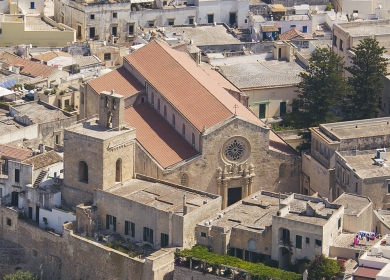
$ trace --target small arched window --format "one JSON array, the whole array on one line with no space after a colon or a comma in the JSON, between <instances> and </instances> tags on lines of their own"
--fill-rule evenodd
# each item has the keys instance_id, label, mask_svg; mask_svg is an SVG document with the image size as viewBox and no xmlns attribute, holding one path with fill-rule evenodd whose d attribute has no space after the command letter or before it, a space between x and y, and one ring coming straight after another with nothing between
<instances>
[{"instance_id":1,"label":"small arched window","mask_svg":"<svg viewBox=\"0 0 390 280\"><path fill-rule=\"evenodd\" d=\"M182 174L180 183L181 183L182 186L187 186L188 182L188 176L186 174Z\"/></svg>"},{"instance_id":2,"label":"small arched window","mask_svg":"<svg viewBox=\"0 0 390 280\"><path fill-rule=\"evenodd\" d=\"M106 104L107 109L109 106L109 99L107 96L105 98Z\"/></svg>"},{"instance_id":3,"label":"small arched window","mask_svg":"<svg viewBox=\"0 0 390 280\"><path fill-rule=\"evenodd\" d=\"M174 128L175 126L175 115L173 112L172 119L172 124Z\"/></svg>"},{"instance_id":4,"label":"small arched window","mask_svg":"<svg viewBox=\"0 0 390 280\"><path fill-rule=\"evenodd\" d=\"M160 100L158 97L157 104L157 110L160 111Z\"/></svg>"},{"instance_id":5,"label":"small arched window","mask_svg":"<svg viewBox=\"0 0 390 280\"><path fill-rule=\"evenodd\" d=\"M167 109L165 104L164 106L164 117L166 120L167 116Z\"/></svg>"},{"instance_id":6,"label":"small arched window","mask_svg":"<svg viewBox=\"0 0 390 280\"><path fill-rule=\"evenodd\" d=\"M195 135L196 134L192 133L192 146L195 146Z\"/></svg>"},{"instance_id":7,"label":"small arched window","mask_svg":"<svg viewBox=\"0 0 390 280\"><path fill-rule=\"evenodd\" d=\"M182 136L185 137L185 124L183 124L182 129Z\"/></svg>"},{"instance_id":8,"label":"small arched window","mask_svg":"<svg viewBox=\"0 0 390 280\"><path fill-rule=\"evenodd\" d=\"M88 166L86 162L84 161L80 161L79 164L79 169L78 173L79 181L81 182L88 183Z\"/></svg>"},{"instance_id":9,"label":"small arched window","mask_svg":"<svg viewBox=\"0 0 390 280\"><path fill-rule=\"evenodd\" d=\"M152 91L151 98L151 103L154 107L154 94Z\"/></svg>"},{"instance_id":10,"label":"small arched window","mask_svg":"<svg viewBox=\"0 0 390 280\"><path fill-rule=\"evenodd\" d=\"M122 182L122 159L119 158L116 162L116 166L115 179L116 182Z\"/></svg>"}]
</instances>

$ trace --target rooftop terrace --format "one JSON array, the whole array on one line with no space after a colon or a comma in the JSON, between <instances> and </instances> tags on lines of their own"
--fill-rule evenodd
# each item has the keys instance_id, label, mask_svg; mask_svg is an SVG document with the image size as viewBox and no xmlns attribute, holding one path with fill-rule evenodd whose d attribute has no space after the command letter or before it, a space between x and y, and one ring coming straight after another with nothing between
<instances>
[{"instance_id":1,"label":"rooftop terrace","mask_svg":"<svg viewBox=\"0 0 390 280\"><path fill-rule=\"evenodd\" d=\"M373 20L371 21L365 21L346 23L339 24L339 25L344 31L348 32L350 36L364 36L381 35L390 34L390 21L388 20Z\"/></svg>"}]
</instances>

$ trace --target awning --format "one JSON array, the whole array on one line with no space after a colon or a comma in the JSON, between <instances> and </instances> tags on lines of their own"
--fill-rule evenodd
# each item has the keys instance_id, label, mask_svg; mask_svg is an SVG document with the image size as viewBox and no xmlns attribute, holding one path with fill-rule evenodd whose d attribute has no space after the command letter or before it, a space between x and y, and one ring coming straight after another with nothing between
<instances>
[{"instance_id":1,"label":"awning","mask_svg":"<svg viewBox=\"0 0 390 280\"><path fill-rule=\"evenodd\" d=\"M250 102L249 105L253 105L264 104L269 104L270 103L269 99L268 101L264 101Z\"/></svg>"},{"instance_id":2,"label":"awning","mask_svg":"<svg viewBox=\"0 0 390 280\"><path fill-rule=\"evenodd\" d=\"M275 5L270 5L270 8L272 12L286 12L286 8L281 4L273 4Z\"/></svg>"},{"instance_id":3,"label":"awning","mask_svg":"<svg viewBox=\"0 0 390 280\"><path fill-rule=\"evenodd\" d=\"M14 94L14 92L5 88L1 87L0 88L0 97L9 95Z\"/></svg>"}]
</instances>

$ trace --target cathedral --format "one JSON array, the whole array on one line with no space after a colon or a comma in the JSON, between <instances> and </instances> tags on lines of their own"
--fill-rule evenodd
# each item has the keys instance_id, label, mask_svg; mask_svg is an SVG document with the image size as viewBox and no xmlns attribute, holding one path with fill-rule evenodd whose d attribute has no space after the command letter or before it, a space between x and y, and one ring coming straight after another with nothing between
<instances>
[{"instance_id":1,"label":"cathedral","mask_svg":"<svg viewBox=\"0 0 390 280\"><path fill-rule=\"evenodd\" d=\"M81 86L81 123L65 131L64 140L64 162L65 168L63 192L64 199L68 202L78 203L93 200L93 189L106 189L133 178L138 174L181 185L197 190L222 196L222 207L224 208L261 189L279 192L299 192L300 155L274 133L274 132L234 97L239 91L216 71L202 67L193 60L188 53L174 49L164 42L155 40L124 58L123 66Z\"/></svg>"}]
</instances>

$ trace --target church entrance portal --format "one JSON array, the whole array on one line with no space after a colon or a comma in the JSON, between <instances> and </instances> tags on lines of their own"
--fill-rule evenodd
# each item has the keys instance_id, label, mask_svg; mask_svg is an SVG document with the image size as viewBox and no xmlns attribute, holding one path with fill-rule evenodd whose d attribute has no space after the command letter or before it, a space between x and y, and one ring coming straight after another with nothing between
<instances>
[{"instance_id":1,"label":"church entrance portal","mask_svg":"<svg viewBox=\"0 0 390 280\"><path fill-rule=\"evenodd\" d=\"M234 188L229 188L228 191L228 205L226 206L229 206L233 204L242 199L242 187L236 187Z\"/></svg>"}]
</instances>

